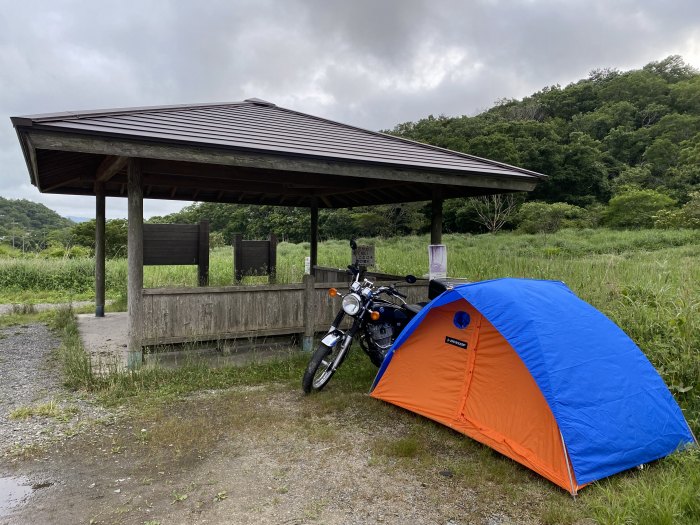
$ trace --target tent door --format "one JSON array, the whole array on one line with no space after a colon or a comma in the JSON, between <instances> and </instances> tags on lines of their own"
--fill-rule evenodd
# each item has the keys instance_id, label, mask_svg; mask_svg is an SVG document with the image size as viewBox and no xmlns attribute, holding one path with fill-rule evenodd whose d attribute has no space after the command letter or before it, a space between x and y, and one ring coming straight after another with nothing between
<instances>
[{"instance_id":1,"label":"tent door","mask_svg":"<svg viewBox=\"0 0 700 525\"><path fill-rule=\"evenodd\" d=\"M479 334L482 320L482 315L477 312L472 317L473 328L471 336L468 342L469 353L465 373L465 379L463 383L463 387L457 409L454 418L456 420L464 419L465 409L469 394L469 390L473 377L477 354Z\"/></svg>"}]
</instances>

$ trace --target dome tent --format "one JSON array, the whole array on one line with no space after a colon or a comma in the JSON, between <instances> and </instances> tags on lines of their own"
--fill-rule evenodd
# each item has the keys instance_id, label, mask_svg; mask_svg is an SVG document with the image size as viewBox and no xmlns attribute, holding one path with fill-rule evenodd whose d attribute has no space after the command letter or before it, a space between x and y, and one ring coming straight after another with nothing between
<instances>
[{"instance_id":1,"label":"dome tent","mask_svg":"<svg viewBox=\"0 0 700 525\"><path fill-rule=\"evenodd\" d=\"M506 278L458 286L433 300L414 318L395 341L374 382L370 395L436 420L487 445L531 469L573 494L585 484L662 457L695 441L681 411L660 376L632 340L606 316L582 300L561 282Z\"/></svg>"}]
</instances>

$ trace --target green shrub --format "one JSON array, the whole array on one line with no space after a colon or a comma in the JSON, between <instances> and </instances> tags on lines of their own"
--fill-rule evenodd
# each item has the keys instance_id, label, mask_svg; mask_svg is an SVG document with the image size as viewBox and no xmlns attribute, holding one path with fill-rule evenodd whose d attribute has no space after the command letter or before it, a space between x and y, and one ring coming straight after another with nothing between
<instances>
[{"instance_id":1,"label":"green shrub","mask_svg":"<svg viewBox=\"0 0 700 525\"><path fill-rule=\"evenodd\" d=\"M686 220L682 209L674 209L670 210L660 210L657 214L653 216L655 228L664 229L674 229L683 228Z\"/></svg>"},{"instance_id":2,"label":"green shrub","mask_svg":"<svg viewBox=\"0 0 700 525\"><path fill-rule=\"evenodd\" d=\"M667 229L680 228L700 229L700 191L690 193L690 199L681 209L667 210L661 210L658 214L654 216L654 226L657 228Z\"/></svg>"},{"instance_id":3,"label":"green shrub","mask_svg":"<svg viewBox=\"0 0 700 525\"><path fill-rule=\"evenodd\" d=\"M671 209L677 202L666 195L653 190L646 189L642 190L633 189L611 198L603 218L605 224L614 228L629 229L649 228L654 226L655 217L663 210Z\"/></svg>"},{"instance_id":4,"label":"green shrub","mask_svg":"<svg viewBox=\"0 0 700 525\"><path fill-rule=\"evenodd\" d=\"M92 253L91 249L81 246L75 245L68 248L58 244L52 244L47 248L40 252L40 256L46 258L65 258L74 259L91 257Z\"/></svg>"},{"instance_id":5,"label":"green shrub","mask_svg":"<svg viewBox=\"0 0 700 525\"><path fill-rule=\"evenodd\" d=\"M553 233L563 228L586 228L593 225L593 219L590 213L586 209L573 205L559 202L550 204L538 201L523 203L518 213L519 230L526 233Z\"/></svg>"},{"instance_id":6,"label":"green shrub","mask_svg":"<svg viewBox=\"0 0 700 525\"><path fill-rule=\"evenodd\" d=\"M67 254L65 247L59 244L52 244L46 248L39 253L40 256L46 258L65 258Z\"/></svg>"},{"instance_id":7,"label":"green shrub","mask_svg":"<svg viewBox=\"0 0 700 525\"><path fill-rule=\"evenodd\" d=\"M13 247L4 244L0 244L0 258L14 258L19 257L22 255L21 251Z\"/></svg>"}]
</instances>

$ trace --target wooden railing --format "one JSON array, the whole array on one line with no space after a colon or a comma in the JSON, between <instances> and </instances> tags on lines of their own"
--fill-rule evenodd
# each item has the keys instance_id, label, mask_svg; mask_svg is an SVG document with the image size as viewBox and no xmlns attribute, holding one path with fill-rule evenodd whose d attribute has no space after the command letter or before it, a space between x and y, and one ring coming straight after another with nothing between
<instances>
[{"instance_id":1,"label":"wooden railing","mask_svg":"<svg viewBox=\"0 0 700 525\"><path fill-rule=\"evenodd\" d=\"M312 276L306 275L303 283L295 284L185 288L143 289L144 317L144 344L148 345L299 334L309 336L327 329L340 308L340 299L328 296L328 290L333 287L343 291L347 289L346 282L318 283ZM408 296L408 302L427 301L427 283L421 282L416 284L401 283L396 287Z\"/></svg>"}]
</instances>

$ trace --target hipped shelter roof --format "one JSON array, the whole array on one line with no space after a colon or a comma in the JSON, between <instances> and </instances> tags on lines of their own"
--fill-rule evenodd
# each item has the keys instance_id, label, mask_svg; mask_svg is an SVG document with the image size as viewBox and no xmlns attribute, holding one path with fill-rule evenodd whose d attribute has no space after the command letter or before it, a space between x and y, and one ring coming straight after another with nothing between
<instances>
[{"instance_id":1,"label":"hipped shelter roof","mask_svg":"<svg viewBox=\"0 0 700 525\"><path fill-rule=\"evenodd\" d=\"M426 200L431 198L436 187L445 198L531 190L544 175L505 164L339 123L280 107L256 98L241 102L151 107L59 113L11 118L19 137L33 184L42 192L95 196L95 182L103 183L106 196L126 196L126 166L128 157L140 158L145 198L301 206L340 207Z\"/></svg>"}]
</instances>

